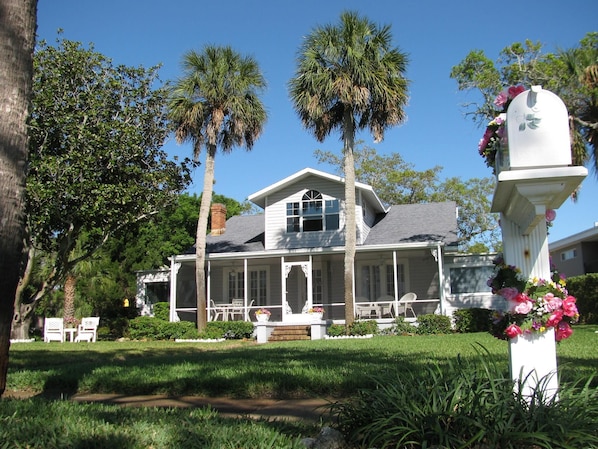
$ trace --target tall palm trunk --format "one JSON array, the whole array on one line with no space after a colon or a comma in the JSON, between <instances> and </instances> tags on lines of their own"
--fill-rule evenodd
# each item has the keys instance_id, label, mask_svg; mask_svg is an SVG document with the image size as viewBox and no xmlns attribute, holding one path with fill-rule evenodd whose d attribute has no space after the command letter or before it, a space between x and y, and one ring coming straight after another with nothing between
<instances>
[{"instance_id":1,"label":"tall palm trunk","mask_svg":"<svg viewBox=\"0 0 598 449\"><path fill-rule=\"evenodd\" d=\"M215 157L217 146L209 144L207 148L204 173L204 182L196 235L196 278L197 300L197 325L198 331L205 330L207 323L207 317L206 272L205 268L207 228L213 190Z\"/></svg>"},{"instance_id":2,"label":"tall palm trunk","mask_svg":"<svg viewBox=\"0 0 598 449\"><path fill-rule=\"evenodd\" d=\"M75 300L76 278L73 273L67 273L64 286L64 304L63 317L65 321L71 321L71 323L74 318L75 312Z\"/></svg>"},{"instance_id":3,"label":"tall palm trunk","mask_svg":"<svg viewBox=\"0 0 598 449\"><path fill-rule=\"evenodd\" d=\"M24 200L28 146L27 128L26 123L32 86L33 60L33 51L35 39L36 15L37 0L0 0L0 174L0 376L0 395L4 394L8 366L11 328L14 310L15 294L19 280L25 227L25 209Z\"/></svg>"},{"instance_id":4,"label":"tall palm trunk","mask_svg":"<svg viewBox=\"0 0 598 449\"><path fill-rule=\"evenodd\" d=\"M355 181L355 175L354 156L353 152L354 146L354 125L352 115L347 107L348 111L345 113L343 138L344 146L343 150L344 160L345 190L345 245L344 268L344 289L345 311L345 321L347 328L354 322L354 263L356 247L356 214Z\"/></svg>"}]
</instances>

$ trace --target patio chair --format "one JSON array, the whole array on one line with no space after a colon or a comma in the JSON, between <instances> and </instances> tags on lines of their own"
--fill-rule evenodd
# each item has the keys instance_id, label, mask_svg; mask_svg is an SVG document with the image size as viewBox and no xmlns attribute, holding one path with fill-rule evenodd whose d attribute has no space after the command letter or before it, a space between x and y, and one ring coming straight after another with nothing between
<instances>
[{"instance_id":1,"label":"patio chair","mask_svg":"<svg viewBox=\"0 0 598 449\"><path fill-rule=\"evenodd\" d=\"M217 306L214 301L213 299L210 299L211 308L211 312L213 313L212 321L216 321L220 318L221 319L223 319L223 314L224 312L222 308Z\"/></svg>"},{"instance_id":2,"label":"patio chair","mask_svg":"<svg viewBox=\"0 0 598 449\"><path fill-rule=\"evenodd\" d=\"M375 304L369 303L367 298L363 297L356 297L355 311L356 317L360 319L376 317L377 315L377 307Z\"/></svg>"},{"instance_id":3,"label":"patio chair","mask_svg":"<svg viewBox=\"0 0 598 449\"><path fill-rule=\"evenodd\" d=\"M409 292L404 295L399 299L398 303L398 307L396 312L396 316L400 316L402 313L407 319L407 311L410 311L413 317L417 318L415 311L412 307L412 303L417 299L417 295L413 292Z\"/></svg>"},{"instance_id":4,"label":"patio chair","mask_svg":"<svg viewBox=\"0 0 598 449\"><path fill-rule=\"evenodd\" d=\"M96 342L97 336L97 329L99 325L100 317L85 317L81 319L81 324L78 326L77 335L74 342L88 341L86 342Z\"/></svg>"},{"instance_id":5,"label":"patio chair","mask_svg":"<svg viewBox=\"0 0 598 449\"><path fill-rule=\"evenodd\" d=\"M387 317L394 318L394 306L393 308L394 301L394 297L389 295L385 295L380 297L375 300L379 308L380 317L382 318Z\"/></svg>"},{"instance_id":6,"label":"patio chair","mask_svg":"<svg viewBox=\"0 0 598 449\"><path fill-rule=\"evenodd\" d=\"M64 322L63 318L46 318L44 322L44 342L56 341L63 342L65 341L64 330Z\"/></svg>"},{"instance_id":7,"label":"patio chair","mask_svg":"<svg viewBox=\"0 0 598 449\"><path fill-rule=\"evenodd\" d=\"M241 319L244 315L244 299L232 299L231 304L232 307L230 311L230 318L234 321L237 314Z\"/></svg>"}]
</instances>

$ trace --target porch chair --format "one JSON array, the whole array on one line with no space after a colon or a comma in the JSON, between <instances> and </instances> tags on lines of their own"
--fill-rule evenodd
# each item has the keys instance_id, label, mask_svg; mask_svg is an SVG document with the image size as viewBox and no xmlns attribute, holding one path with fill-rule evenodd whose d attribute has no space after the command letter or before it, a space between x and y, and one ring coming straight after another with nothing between
<instances>
[{"instance_id":1,"label":"porch chair","mask_svg":"<svg viewBox=\"0 0 598 449\"><path fill-rule=\"evenodd\" d=\"M385 295L377 298L376 302L380 310L380 318L388 317L393 318L395 317L393 303L394 305L394 297L389 295Z\"/></svg>"},{"instance_id":2,"label":"porch chair","mask_svg":"<svg viewBox=\"0 0 598 449\"><path fill-rule=\"evenodd\" d=\"M407 311L410 311L413 317L417 318L415 311L412 307L412 303L417 299L417 295L413 292L409 292L404 295L399 299L398 303L398 307L396 312L396 316L400 316L402 313L407 319Z\"/></svg>"},{"instance_id":3,"label":"porch chair","mask_svg":"<svg viewBox=\"0 0 598 449\"><path fill-rule=\"evenodd\" d=\"M65 341L64 330L64 322L63 318L46 318L44 322L44 342L56 341L63 342Z\"/></svg>"},{"instance_id":4,"label":"porch chair","mask_svg":"<svg viewBox=\"0 0 598 449\"><path fill-rule=\"evenodd\" d=\"M223 318L223 309L217 306L212 298L211 300L210 298L211 310L213 314L212 321L216 321L220 318Z\"/></svg>"},{"instance_id":5,"label":"porch chair","mask_svg":"<svg viewBox=\"0 0 598 449\"><path fill-rule=\"evenodd\" d=\"M232 307L230 311L230 319L235 320L236 315L240 315L238 316L242 317L244 316L244 299L240 299L238 298L236 299L232 299L231 304Z\"/></svg>"},{"instance_id":6,"label":"porch chair","mask_svg":"<svg viewBox=\"0 0 598 449\"><path fill-rule=\"evenodd\" d=\"M88 342L96 342L97 336L97 329L99 325L100 317L84 317L78 327L77 334L75 342L87 341Z\"/></svg>"},{"instance_id":7,"label":"porch chair","mask_svg":"<svg viewBox=\"0 0 598 449\"><path fill-rule=\"evenodd\" d=\"M364 297L356 297L355 312L357 319L369 318L367 319L372 318L372 315L377 316L377 305L370 303L365 303L369 300Z\"/></svg>"}]
</instances>

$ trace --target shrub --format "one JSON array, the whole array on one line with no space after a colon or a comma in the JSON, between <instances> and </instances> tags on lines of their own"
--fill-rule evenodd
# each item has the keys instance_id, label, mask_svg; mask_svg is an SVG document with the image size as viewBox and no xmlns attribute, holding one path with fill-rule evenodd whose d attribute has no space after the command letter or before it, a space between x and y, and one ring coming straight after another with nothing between
<instances>
[{"instance_id":1,"label":"shrub","mask_svg":"<svg viewBox=\"0 0 598 449\"><path fill-rule=\"evenodd\" d=\"M327 327L327 335L334 337L342 336L346 335L346 329L345 325L339 324L334 324L334 323Z\"/></svg>"},{"instance_id":2,"label":"shrub","mask_svg":"<svg viewBox=\"0 0 598 449\"><path fill-rule=\"evenodd\" d=\"M567 279L567 289L570 294L575 297L577 301L577 305L580 315L579 323L586 324L598 324L598 274L593 273L580 276L572 277Z\"/></svg>"},{"instance_id":3,"label":"shrub","mask_svg":"<svg viewBox=\"0 0 598 449\"><path fill-rule=\"evenodd\" d=\"M535 391L531 398L513 393L513 382L502 365L490 363L486 353L470 361L463 359L449 363L446 369L436 365L407 369L404 365L396 372L374 378L375 386L360 391L356 398L332 406L333 412L338 412L338 429L358 447L403 448L407 449L439 447L448 448L502 448L521 449L526 448L561 449L577 447L582 448L598 448L598 390L590 386L590 379L561 385L558 401L544 401L541 391Z\"/></svg>"},{"instance_id":4,"label":"shrub","mask_svg":"<svg viewBox=\"0 0 598 449\"><path fill-rule=\"evenodd\" d=\"M456 310L453 314L454 322L456 331L462 333L487 332L491 330L492 322L492 310L481 308L469 308L467 309L462 309Z\"/></svg>"},{"instance_id":5,"label":"shrub","mask_svg":"<svg viewBox=\"0 0 598 449\"><path fill-rule=\"evenodd\" d=\"M395 321L391 327L387 332L388 334L393 335L411 335L417 332L416 327L409 323L405 321L404 316L400 316L395 319Z\"/></svg>"},{"instance_id":6,"label":"shrub","mask_svg":"<svg viewBox=\"0 0 598 449\"><path fill-rule=\"evenodd\" d=\"M349 330L349 335L356 336L360 336L372 334L375 335L379 333L378 323L374 320L366 320L362 321L360 320L356 320L350 325Z\"/></svg>"},{"instance_id":7,"label":"shrub","mask_svg":"<svg viewBox=\"0 0 598 449\"><path fill-rule=\"evenodd\" d=\"M416 328L416 333L421 335L428 334L447 334L452 332L451 321L450 317L443 315L430 314L426 314L417 317L418 326Z\"/></svg>"},{"instance_id":8,"label":"shrub","mask_svg":"<svg viewBox=\"0 0 598 449\"><path fill-rule=\"evenodd\" d=\"M170 306L168 302L159 302L154 304L153 309L154 317L158 319L160 319L164 321L169 321L170 317Z\"/></svg>"},{"instance_id":9,"label":"shrub","mask_svg":"<svg viewBox=\"0 0 598 449\"><path fill-rule=\"evenodd\" d=\"M185 321L177 322L171 322L158 319L154 317L141 316L129 321L129 334L132 339L139 340L143 339L152 340L163 340L186 339L197 338L197 331L194 323Z\"/></svg>"},{"instance_id":10,"label":"shrub","mask_svg":"<svg viewBox=\"0 0 598 449\"><path fill-rule=\"evenodd\" d=\"M199 338L212 339L218 339L222 338L229 339L248 339L252 337L254 329L254 323L242 321L214 321L207 323L206 330L199 334Z\"/></svg>"}]
</instances>

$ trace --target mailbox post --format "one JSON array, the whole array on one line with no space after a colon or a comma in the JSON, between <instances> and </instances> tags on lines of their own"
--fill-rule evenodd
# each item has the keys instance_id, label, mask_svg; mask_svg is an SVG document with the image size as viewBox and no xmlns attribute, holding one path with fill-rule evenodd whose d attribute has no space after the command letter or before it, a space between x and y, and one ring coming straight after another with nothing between
<instances>
[{"instance_id":1,"label":"mailbox post","mask_svg":"<svg viewBox=\"0 0 598 449\"><path fill-rule=\"evenodd\" d=\"M558 209L577 188L587 175L586 167L571 166L571 150L567 110L561 99L553 93L545 90L537 85L513 98L506 113L506 141L502 141L496 160L497 183L490 211L500 213L505 263L519 267L525 278L549 279L551 275L545 215L548 209ZM540 350L532 345L510 345L510 367L512 378L524 389L523 394L530 394L543 381L542 388L546 389L545 397L551 398L558 391L556 352L554 340Z\"/></svg>"}]
</instances>

